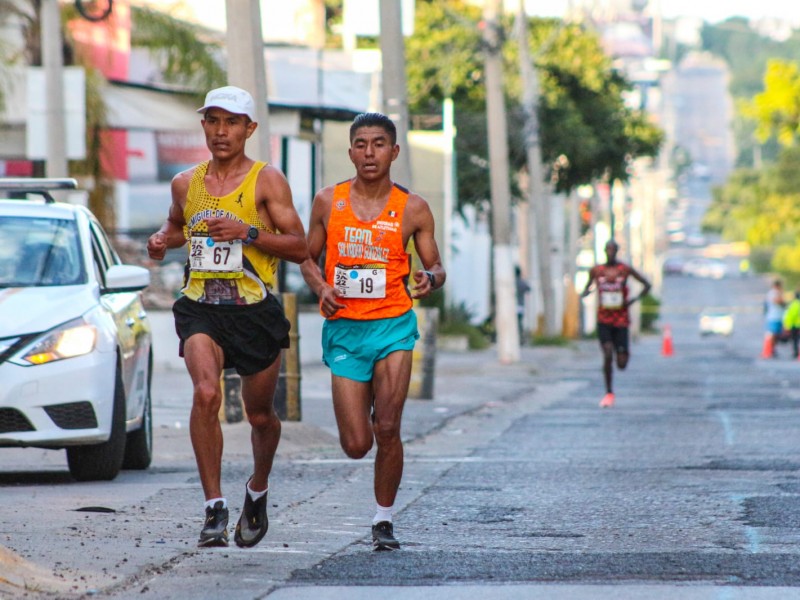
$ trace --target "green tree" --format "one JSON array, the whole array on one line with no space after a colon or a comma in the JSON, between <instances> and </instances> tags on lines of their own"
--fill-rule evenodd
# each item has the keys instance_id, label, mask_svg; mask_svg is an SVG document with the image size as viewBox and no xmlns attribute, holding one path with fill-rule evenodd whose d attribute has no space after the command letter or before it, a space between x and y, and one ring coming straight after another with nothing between
<instances>
[{"instance_id":1,"label":"green tree","mask_svg":"<svg viewBox=\"0 0 800 600\"><path fill-rule=\"evenodd\" d=\"M628 180L630 161L636 157L657 154L663 135L644 115L625 106L622 95L630 86L613 69L610 59L604 54L597 36L577 26L552 19L530 19L529 33L531 53L538 68L541 92L539 110L540 136L544 164L560 166L549 173L558 191L568 191L579 185L603 179ZM408 74L409 104L412 114L439 113L443 98L453 98L457 132L456 144L459 178L458 196L461 202L481 202L489 197L487 170L488 160L480 9L461 0L421 0L417 5L415 33L406 43ZM510 138L511 171L520 175L525 169L524 130L516 43L509 38L513 19L509 15L501 23L507 37L502 50L504 64ZM519 196L516 180L512 182L512 191Z\"/></svg>"},{"instance_id":2,"label":"green tree","mask_svg":"<svg viewBox=\"0 0 800 600\"><path fill-rule=\"evenodd\" d=\"M721 233L723 238L730 241L747 241L752 248L754 256L761 258L753 264L763 270L773 270L787 275L800 274L800 186L800 147L791 147L782 151L778 163L760 170L740 169L734 172L726 184L714 190L712 204L704 218L704 229Z\"/></svg>"},{"instance_id":3,"label":"green tree","mask_svg":"<svg viewBox=\"0 0 800 600\"><path fill-rule=\"evenodd\" d=\"M760 169L741 168L734 172L726 184L715 190L711 206L704 219L706 229L720 232L725 240L750 242L754 266L778 272L795 280L800 272L800 151L796 144L800 126L800 72L796 58L800 52L800 33L796 30L785 40L777 40L760 35L745 19L732 19L715 26L706 26L703 30L704 48L724 58L731 69L731 91L737 103L737 115L734 126L739 154L737 165L753 165L752 156L756 142L760 145L765 166Z\"/></svg>"},{"instance_id":4,"label":"green tree","mask_svg":"<svg viewBox=\"0 0 800 600\"><path fill-rule=\"evenodd\" d=\"M755 119L757 127L755 132L760 141L765 141L774 135L782 146L789 146L794 144L800 131L800 70L797 63L774 59L768 62L764 80L764 91L756 95L751 102L743 105L745 115Z\"/></svg>"},{"instance_id":5,"label":"green tree","mask_svg":"<svg viewBox=\"0 0 800 600\"><path fill-rule=\"evenodd\" d=\"M779 152L779 146L775 139L769 139L758 143L754 135L755 126L752 120L743 114L738 105L749 102L753 96L763 91L763 79L768 63L771 59L793 60L800 54L800 32L794 31L788 39L779 40L763 35L751 25L749 21L740 17L735 17L717 24L705 24L701 32L703 49L723 58L730 67L730 91L737 105L737 112L732 123L737 151L736 166L749 167L754 165L754 154L759 143L758 152L763 161L771 162L775 160Z\"/></svg>"}]
</instances>

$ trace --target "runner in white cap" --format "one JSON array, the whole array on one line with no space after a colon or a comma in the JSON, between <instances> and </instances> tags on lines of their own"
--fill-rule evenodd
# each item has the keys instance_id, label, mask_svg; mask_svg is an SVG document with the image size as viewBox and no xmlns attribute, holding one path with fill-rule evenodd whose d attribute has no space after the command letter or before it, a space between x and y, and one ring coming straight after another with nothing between
<instances>
[{"instance_id":1,"label":"runner in white cap","mask_svg":"<svg viewBox=\"0 0 800 600\"><path fill-rule=\"evenodd\" d=\"M162 261L167 249L190 245L181 297L172 306L181 348L194 388L190 425L190 433L205 499L205 519L198 546L228 546L228 505L221 488L222 432L218 416L222 401L221 374L224 368L235 368L242 379L242 398L251 429L254 469L246 485L244 506L235 531L235 543L246 548L257 544L268 531L267 504L268 481L282 428L272 402L279 374L281 349L288 346L290 325L277 298L273 294L279 260L301 263L309 256L304 229L292 201L292 195L286 179L278 169L245 156L245 142L257 128L253 96L239 88L228 86L210 91L202 108L202 126L212 158L175 176L172 182L172 202L165 225L147 241L149 257Z\"/></svg>"}]
</instances>

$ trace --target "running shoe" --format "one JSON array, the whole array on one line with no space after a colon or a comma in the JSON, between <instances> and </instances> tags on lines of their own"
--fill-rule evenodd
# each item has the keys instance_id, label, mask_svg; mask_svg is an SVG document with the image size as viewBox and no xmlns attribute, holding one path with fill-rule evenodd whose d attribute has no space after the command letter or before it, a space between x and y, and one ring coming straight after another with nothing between
<instances>
[{"instance_id":1,"label":"running shoe","mask_svg":"<svg viewBox=\"0 0 800 600\"><path fill-rule=\"evenodd\" d=\"M268 497L268 492L255 501L251 497L246 484L245 499L244 504L240 518L236 525L234 539L237 546L242 547L251 547L256 545L264 536L267 532L268 528L267 503Z\"/></svg>"},{"instance_id":2,"label":"running shoe","mask_svg":"<svg viewBox=\"0 0 800 600\"><path fill-rule=\"evenodd\" d=\"M611 408L614 404L615 398L613 393L607 393L602 399L599 405L602 408Z\"/></svg>"},{"instance_id":3,"label":"running shoe","mask_svg":"<svg viewBox=\"0 0 800 600\"><path fill-rule=\"evenodd\" d=\"M206 508L206 516L204 526L201 531L198 546L203 547L228 547L228 533L227 529L228 521L228 509L223 507L222 501L217 501L213 507Z\"/></svg>"},{"instance_id":4,"label":"running shoe","mask_svg":"<svg viewBox=\"0 0 800 600\"><path fill-rule=\"evenodd\" d=\"M389 551L399 549L400 545L398 541L393 534L393 524L388 521L381 521L372 526L373 549L376 551Z\"/></svg>"}]
</instances>

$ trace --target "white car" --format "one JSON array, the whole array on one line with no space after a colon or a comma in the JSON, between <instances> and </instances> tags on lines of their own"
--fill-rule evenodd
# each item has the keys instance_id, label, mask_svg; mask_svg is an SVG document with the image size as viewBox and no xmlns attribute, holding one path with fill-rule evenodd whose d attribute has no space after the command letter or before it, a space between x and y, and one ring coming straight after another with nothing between
<instances>
[{"instance_id":1,"label":"white car","mask_svg":"<svg viewBox=\"0 0 800 600\"><path fill-rule=\"evenodd\" d=\"M98 220L83 206L53 201L52 190L76 188L74 179L0 179L0 374L0 447L32 447L65 449L71 475L78 481L112 480L122 468L147 469L152 459L152 415L150 391L152 363L151 330L141 299L141 291L150 284L149 272L143 267L122 264Z\"/></svg>"},{"instance_id":2,"label":"white car","mask_svg":"<svg viewBox=\"0 0 800 600\"><path fill-rule=\"evenodd\" d=\"M722 310L712 310L708 309L703 311L700 315L699 320L699 331L702 336L711 335L718 335L729 336L733 333L734 323L734 316L729 312Z\"/></svg>"}]
</instances>

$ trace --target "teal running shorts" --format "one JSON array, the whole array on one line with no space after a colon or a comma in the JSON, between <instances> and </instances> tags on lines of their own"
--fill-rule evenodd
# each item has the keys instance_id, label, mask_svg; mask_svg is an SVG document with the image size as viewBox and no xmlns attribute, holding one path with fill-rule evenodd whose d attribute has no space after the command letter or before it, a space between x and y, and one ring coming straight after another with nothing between
<instances>
[{"instance_id":1,"label":"teal running shorts","mask_svg":"<svg viewBox=\"0 0 800 600\"><path fill-rule=\"evenodd\" d=\"M363 382L372 381L374 364L396 350L413 350L416 341L420 336L418 329L416 313L412 309L398 317L373 320L334 319L324 321L322 332L322 360L330 368L333 375Z\"/></svg>"}]
</instances>

